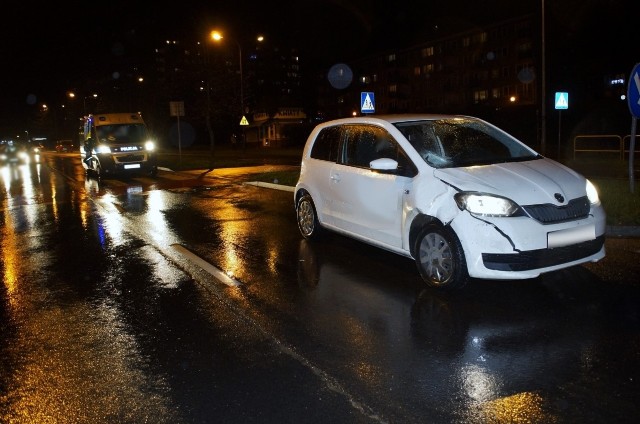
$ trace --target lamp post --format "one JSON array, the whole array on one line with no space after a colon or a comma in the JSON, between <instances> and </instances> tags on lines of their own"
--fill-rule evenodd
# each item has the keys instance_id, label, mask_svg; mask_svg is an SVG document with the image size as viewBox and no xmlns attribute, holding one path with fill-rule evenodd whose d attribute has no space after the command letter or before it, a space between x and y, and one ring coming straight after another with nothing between
<instances>
[{"instance_id":1,"label":"lamp post","mask_svg":"<svg viewBox=\"0 0 640 424\"><path fill-rule=\"evenodd\" d=\"M243 68L243 59L242 48L240 42L235 38L235 43L237 44L239 56L239 64L240 86L240 115L244 120L244 116L248 111L248 107L245 111L245 106ZM223 39L223 35L218 31L214 30L210 32L211 39L215 42L219 42ZM243 150L246 145L246 139L245 128L241 122L242 130L242 136L241 143ZM261 35L256 36L256 41L260 42L264 42L264 37Z\"/></svg>"},{"instance_id":2,"label":"lamp post","mask_svg":"<svg viewBox=\"0 0 640 424\"><path fill-rule=\"evenodd\" d=\"M240 100L239 98L241 116L244 114L244 88L243 75L242 52L242 48L239 42L235 40L238 48L239 56L239 64L240 86ZM223 36L218 30L213 30L211 33L211 39L216 42L220 42L223 38Z\"/></svg>"},{"instance_id":3,"label":"lamp post","mask_svg":"<svg viewBox=\"0 0 640 424\"><path fill-rule=\"evenodd\" d=\"M86 115L86 102L87 96L83 96L83 115ZM77 97L76 96L75 92L71 91L70 90L67 94L67 95L70 99L74 99ZM98 94L97 93L93 93L90 97L93 97L95 100L98 96Z\"/></svg>"}]
</instances>

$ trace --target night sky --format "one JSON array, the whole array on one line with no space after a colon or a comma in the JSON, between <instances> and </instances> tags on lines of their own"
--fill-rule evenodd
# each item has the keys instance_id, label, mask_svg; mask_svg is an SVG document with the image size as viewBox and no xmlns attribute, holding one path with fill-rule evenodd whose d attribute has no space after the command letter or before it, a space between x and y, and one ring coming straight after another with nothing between
<instances>
[{"instance_id":1,"label":"night sky","mask_svg":"<svg viewBox=\"0 0 640 424\"><path fill-rule=\"evenodd\" d=\"M294 40L301 50L301 57L309 68L327 69L333 64L391 48L411 45L431 37L451 25L464 24L471 26L539 10L542 0L406 1L352 0L268 1L204 1L184 0L167 4L130 1L113 0L105 2L12 2L3 4L0 27L0 52L3 58L0 70L0 138L8 131L28 124L17 123L30 95L38 101L49 101L87 76L88 69L103 68L111 74L110 61L119 55L151 49L165 39L204 40L212 27L226 28L231 33L250 38L259 33L277 39ZM640 1L624 0L546 0L549 49L558 48L566 50L565 56L588 63L623 67L628 72L640 58L640 38L637 20Z\"/></svg>"}]
</instances>

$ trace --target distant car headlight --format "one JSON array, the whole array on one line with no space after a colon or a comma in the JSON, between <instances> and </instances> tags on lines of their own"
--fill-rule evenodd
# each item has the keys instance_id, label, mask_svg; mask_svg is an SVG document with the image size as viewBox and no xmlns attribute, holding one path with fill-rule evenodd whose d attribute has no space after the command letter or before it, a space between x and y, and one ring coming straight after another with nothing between
<instances>
[{"instance_id":1,"label":"distant car headlight","mask_svg":"<svg viewBox=\"0 0 640 424\"><path fill-rule=\"evenodd\" d=\"M522 214L521 208L514 202L509 199L503 197L487 194L475 192L460 192L455 195L454 198L460 210L466 210L471 213L476 215L491 216L497 217L502 216L518 216Z\"/></svg>"},{"instance_id":2,"label":"distant car headlight","mask_svg":"<svg viewBox=\"0 0 640 424\"><path fill-rule=\"evenodd\" d=\"M96 152L99 153L103 154L107 153L111 153L111 150L109 146L105 145L98 145L96 148Z\"/></svg>"},{"instance_id":3,"label":"distant car headlight","mask_svg":"<svg viewBox=\"0 0 640 424\"><path fill-rule=\"evenodd\" d=\"M18 158L25 160L28 159L28 154L26 152L22 151L18 152Z\"/></svg>"},{"instance_id":4,"label":"distant car headlight","mask_svg":"<svg viewBox=\"0 0 640 424\"><path fill-rule=\"evenodd\" d=\"M0 159L5 160L7 160L8 156L5 154L0 154Z\"/></svg>"},{"instance_id":5,"label":"distant car headlight","mask_svg":"<svg viewBox=\"0 0 640 424\"><path fill-rule=\"evenodd\" d=\"M588 198L592 205L593 204L599 204L600 202L598 192L595 186L587 179L586 182L586 191Z\"/></svg>"},{"instance_id":6,"label":"distant car headlight","mask_svg":"<svg viewBox=\"0 0 640 424\"><path fill-rule=\"evenodd\" d=\"M155 148L155 143L152 141L150 140L145 142L145 149L149 151L153 151Z\"/></svg>"}]
</instances>

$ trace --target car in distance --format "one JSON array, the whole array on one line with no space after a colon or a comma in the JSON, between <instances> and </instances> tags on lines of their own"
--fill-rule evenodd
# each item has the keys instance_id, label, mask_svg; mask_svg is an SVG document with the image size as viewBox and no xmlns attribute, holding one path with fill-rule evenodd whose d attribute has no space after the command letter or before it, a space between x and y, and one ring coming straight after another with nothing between
<instances>
[{"instance_id":1,"label":"car in distance","mask_svg":"<svg viewBox=\"0 0 640 424\"><path fill-rule=\"evenodd\" d=\"M75 144L74 144L72 140L60 140L56 143L55 150L56 152L60 153L71 152L75 152L76 150Z\"/></svg>"},{"instance_id":2,"label":"car in distance","mask_svg":"<svg viewBox=\"0 0 640 424\"><path fill-rule=\"evenodd\" d=\"M150 134L149 130L140 113L107 113L85 116L83 121L80 148L81 162L87 173L91 173L100 179L105 175L111 176L131 174L146 174L152 176L156 176L158 168L157 163L156 144Z\"/></svg>"},{"instance_id":3,"label":"car in distance","mask_svg":"<svg viewBox=\"0 0 640 424\"><path fill-rule=\"evenodd\" d=\"M294 191L294 203L299 230L304 238L315 239L328 229L413 259L422 278L429 286L445 289L462 288L470 278L487 279L527 279L548 272L602 259L605 255L604 239L606 215L594 186L583 176L563 165L541 155L503 130L479 118L469 116L416 114L354 117L325 122L316 126L309 136L302 154L300 176Z\"/></svg>"},{"instance_id":4,"label":"car in distance","mask_svg":"<svg viewBox=\"0 0 640 424\"><path fill-rule=\"evenodd\" d=\"M21 164L28 163L30 158L26 149L22 143L17 143L12 140L6 141L0 142L0 165L9 164L7 165Z\"/></svg>"}]
</instances>

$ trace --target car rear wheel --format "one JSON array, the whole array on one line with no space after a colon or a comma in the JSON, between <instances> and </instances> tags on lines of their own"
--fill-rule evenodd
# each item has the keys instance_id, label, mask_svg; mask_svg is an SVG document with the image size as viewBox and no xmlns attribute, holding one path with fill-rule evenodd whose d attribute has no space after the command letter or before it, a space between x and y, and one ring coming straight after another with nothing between
<instances>
[{"instance_id":1,"label":"car rear wheel","mask_svg":"<svg viewBox=\"0 0 640 424\"><path fill-rule=\"evenodd\" d=\"M309 194L304 194L298 199L296 210L298 227L303 237L307 239L316 239L321 235L322 229L319 223L314 202Z\"/></svg>"},{"instance_id":2,"label":"car rear wheel","mask_svg":"<svg viewBox=\"0 0 640 424\"><path fill-rule=\"evenodd\" d=\"M415 259L419 273L426 284L432 287L449 290L458 289L464 286L469 278L463 249L457 236L451 229L432 223L424 227L416 240Z\"/></svg>"}]
</instances>

